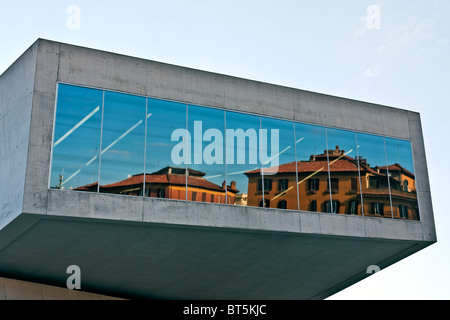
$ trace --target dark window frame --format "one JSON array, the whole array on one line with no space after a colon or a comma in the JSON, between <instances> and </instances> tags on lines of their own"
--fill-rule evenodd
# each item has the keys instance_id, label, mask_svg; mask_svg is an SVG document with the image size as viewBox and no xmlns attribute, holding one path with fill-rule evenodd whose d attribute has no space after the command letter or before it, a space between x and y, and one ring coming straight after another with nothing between
<instances>
[{"instance_id":1,"label":"dark window frame","mask_svg":"<svg viewBox=\"0 0 450 320\"><path fill-rule=\"evenodd\" d=\"M405 205L400 205L398 206L399 210L399 214L400 218L408 219L409 215L408 211L408 207Z\"/></svg>"},{"instance_id":2,"label":"dark window frame","mask_svg":"<svg viewBox=\"0 0 450 320\"><path fill-rule=\"evenodd\" d=\"M272 189L272 179L268 179L264 178L265 179L260 179L258 180L257 189L258 192L262 192L262 181L264 181L264 192L270 192Z\"/></svg>"},{"instance_id":3,"label":"dark window frame","mask_svg":"<svg viewBox=\"0 0 450 320\"><path fill-rule=\"evenodd\" d=\"M313 212L317 212L317 200L310 200L309 207L309 211Z\"/></svg>"},{"instance_id":4,"label":"dark window frame","mask_svg":"<svg viewBox=\"0 0 450 320\"><path fill-rule=\"evenodd\" d=\"M279 179L278 182L277 190L280 191L284 191L288 189L289 181L289 179Z\"/></svg>"},{"instance_id":5,"label":"dark window frame","mask_svg":"<svg viewBox=\"0 0 450 320\"><path fill-rule=\"evenodd\" d=\"M337 200L329 200L325 202L324 201L325 211L325 212L330 213L332 213L339 214L340 204L341 203Z\"/></svg>"},{"instance_id":6,"label":"dark window frame","mask_svg":"<svg viewBox=\"0 0 450 320\"><path fill-rule=\"evenodd\" d=\"M331 178L327 180L327 190L333 192L338 192L339 190L339 178ZM330 181L331 183L331 190L330 187Z\"/></svg>"},{"instance_id":7,"label":"dark window frame","mask_svg":"<svg viewBox=\"0 0 450 320\"><path fill-rule=\"evenodd\" d=\"M287 209L287 200L283 199L283 200L278 201L277 206L278 209Z\"/></svg>"},{"instance_id":8,"label":"dark window frame","mask_svg":"<svg viewBox=\"0 0 450 320\"><path fill-rule=\"evenodd\" d=\"M353 215L357 215L358 213L358 209L359 201L357 200L351 200L349 201L348 210L348 214Z\"/></svg>"},{"instance_id":9,"label":"dark window frame","mask_svg":"<svg viewBox=\"0 0 450 320\"><path fill-rule=\"evenodd\" d=\"M309 181L308 182L307 187L309 192L318 192L320 185L320 179L316 178L311 178L307 180Z\"/></svg>"},{"instance_id":10,"label":"dark window frame","mask_svg":"<svg viewBox=\"0 0 450 320\"><path fill-rule=\"evenodd\" d=\"M372 212L374 215L383 216L384 216L384 203L378 202L373 202L372 205Z\"/></svg>"}]
</instances>

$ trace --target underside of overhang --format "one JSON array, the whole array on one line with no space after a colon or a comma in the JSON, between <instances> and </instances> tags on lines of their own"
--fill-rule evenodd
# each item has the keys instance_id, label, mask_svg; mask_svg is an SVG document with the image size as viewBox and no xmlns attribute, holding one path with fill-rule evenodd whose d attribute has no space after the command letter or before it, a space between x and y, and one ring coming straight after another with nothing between
<instances>
[{"instance_id":1,"label":"underside of overhang","mask_svg":"<svg viewBox=\"0 0 450 320\"><path fill-rule=\"evenodd\" d=\"M199 299L222 300L248 299L252 300L281 299L323 299L368 276L367 268L373 264L383 268L425 247L426 243L408 241L331 236L212 227L200 227L170 224L140 223L87 218L88 219L28 214L22 214L0 233L0 276L62 287L66 287L66 281L71 274L67 273L68 266L79 265L81 289L89 292L125 298L164 299Z\"/></svg>"}]
</instances>

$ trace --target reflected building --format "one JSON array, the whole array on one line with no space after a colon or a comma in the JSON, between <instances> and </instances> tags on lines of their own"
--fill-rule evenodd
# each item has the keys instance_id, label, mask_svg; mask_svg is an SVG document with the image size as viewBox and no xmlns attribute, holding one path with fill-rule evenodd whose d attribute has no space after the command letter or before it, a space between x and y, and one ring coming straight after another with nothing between
<instances>
[{"instance_id":1,"label":"reflected building","mask_svg":"<svg viewBox=\"0 0 450 320\"><path fill-rule=\"evenodd\" d=\"M124 180L98 187L98 183L95 183L80 187L75 188L74 190L81 191L97 192L117 194L135 196L143 196L176 200L186 200L186 194L189 201L199 201L213 203L234 204L236 195L240 191L236 189L236 181L231 181L230 186L226 186L224 181L221 187L203 178L206 173L191 169L171 167L167 167L150 174L136 174Z\"/></svg>"},{"instance_id":2,"label":"reflected building","mask_svg":"<svg viewBox=\"0 0 450 320\"><path fill-rule=\"evenodd\" d=\"M81 268L81 287L83 291L121 298L203 300L276 300L323 299L367 277L368 266L376 265L383 269L437 242L420 115L416 112L209 72L46 40L38 39L0 78L0 277L32 282L44 293L45 285L66 289L69 265Z\"/></svg>"},{"instance_id":3,"label":"reflected building","mask_svg":"<svg viewBox=\"0 0 450 320\"><path fill-rule=\"evenodd\" d=\"M236 195L234 204L237 205L243 206L247 206L248 200L248 195L243 193L240 193Z\"/></svg>"},{"instance_id":4,"label":"reflected building","mask_svg":"<svg viewBox=\"0 0 450 320\"><path fill-rule=\"evenodd\" d=\"M346 155L345 150L341 150L337 147L331 150L324 150L324 154L311 155L309 161L301 161L282 164L276 168L266 168L261 176L261 169L245 172L249 179L249 194L248 199L249 205L271 208L280 208L284 209L356 215L364 215L378 217L387 217L402 218L414 220L419 220L414 174L405 169L399 164L381 167L372 167L360 156L356 159Z\"/></svg>"}]
</instances>

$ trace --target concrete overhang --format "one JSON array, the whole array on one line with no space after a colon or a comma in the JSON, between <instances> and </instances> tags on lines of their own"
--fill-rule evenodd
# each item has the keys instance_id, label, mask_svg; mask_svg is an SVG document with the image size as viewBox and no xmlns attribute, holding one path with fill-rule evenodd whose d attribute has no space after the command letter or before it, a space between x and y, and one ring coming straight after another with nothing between
<instances>
[{"instance_id":1,"label":"concrete overhang","mask_svg":"<svg viewBox=\"0 0 450 320\"><path fill-rule=\"evenodd\" d=\"M421 231L421 222L324 214L301 213L293 211L225 206L202 203L188 203L180 201L138 198L67 191L50 190L48 215L22 214L0 232L0 271L2 276L64 287L69 276L66 272L68 265L80 266L82 290L90 292L126 298L175 299L323 299L369 276L368 267L374 264L382 269L432 243L416 240ZM105 204L110 208L121 206L122 217L108 216L108 210L96 210ZM397 239L389 239L384 236L390 230L397 230ZM73 198L68 206L67 198Z\"/></svg>"}]
</instances>

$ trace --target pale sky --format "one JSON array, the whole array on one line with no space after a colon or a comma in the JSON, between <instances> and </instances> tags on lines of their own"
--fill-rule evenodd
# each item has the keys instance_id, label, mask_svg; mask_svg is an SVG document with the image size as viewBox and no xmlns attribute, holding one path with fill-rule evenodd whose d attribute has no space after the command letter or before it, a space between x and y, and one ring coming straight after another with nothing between
<instances>
[{"instance_id":1,"label":"pale sky","mask_svg":"<svg viewBox=\"0 0 450 320\"><path fill-rule=\"evenodd\" d=\"M311 1L222 0L106 1L63 0L15 1L0 0L0 75L38 38L43 38L173 64L301 89L401 108L419 112L421 115L437 233L438 243L407 258L334 295L328 299L449 299L450 277L450 219L445 208L445 185L449 178L446 160L450 158L450 149L445 142L450 114L447 96L450 92L450 0L390 0L373 1L357 0L337 1L333 0Z\"/></svg>"}]
</instances>

